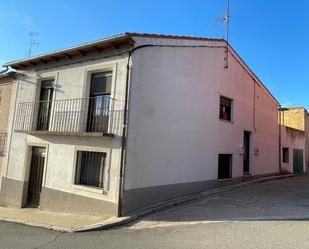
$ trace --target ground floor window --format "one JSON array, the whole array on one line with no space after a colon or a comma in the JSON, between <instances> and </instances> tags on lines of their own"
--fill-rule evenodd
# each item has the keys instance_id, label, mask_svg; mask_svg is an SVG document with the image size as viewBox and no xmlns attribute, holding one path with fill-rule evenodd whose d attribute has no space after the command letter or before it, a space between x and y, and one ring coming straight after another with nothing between
<instances>
[{"instance_id":1,"label":"ground floor window","mask_svg":"<svg viewBox=\"0 0 309 249\"><path fill-rule=\"evenodd\" d=\"M218 179L227 179L232 177L232 154L219 154L218 157Z\"/></svg>"},{"instance_id":2,"label":"ground floor window","mask_svg":"<svg viewBox=\"0 0 309 249\"><path fill-rule=\"evenodd\" d=\"M282 148L282 159L283 163L289 163L289 148Z\"/></svg>"},{"instance_id":3,"label":"ground floor window","mask_svg":"<svg viewBox=\"0 0 309 249\"><path fill-rule=\"evenodd\" d=\"M76 173L75 180L75 184L82 185L90 186L92 187L103 188L104 170L106 155L106 153L98 152L78 151L77 156Z\"/></svg>"}]
</instances>

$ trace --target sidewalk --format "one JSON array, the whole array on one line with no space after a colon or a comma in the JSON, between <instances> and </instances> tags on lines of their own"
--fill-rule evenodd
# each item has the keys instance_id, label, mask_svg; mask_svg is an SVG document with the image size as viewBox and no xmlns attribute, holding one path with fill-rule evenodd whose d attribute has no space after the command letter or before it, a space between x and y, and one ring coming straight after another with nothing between
<instances>
[{"instance_id":1,"label":"sidewalk","mask_svg":"<svg viewBox=\"0 0 309 249\"><path fill-rule=\"evenodd\" d=\"M35 226L42 227L54 230L66 232L73 232L80 229L84 228L88 226L100 223L100 224L104 223L110 219L110 217L101 217L84 215L53 212L41 211L40 209L32 208L24 208L20 209L16 208L0 207L0 220Z\"/></svg>"},{"instance_id":2,"label":"sidewalk","mask_svg":"<svg viewBox=\"0 0 309 249\"><path fill-rule=\"evenodd\" d=\"M0 207L0 220L41 227L66 232L82 232L87 231L102 230L125 225L144 217L145 216L164 209L187 202L200 199L211 195L228 191L245 186L262 182L291 177L296 176L292 174L286 175L279 175L261 178L254 180L242 183L215 188L201 193L183 196L162 202L144 209L140 209L126 217L94 216L53 212L42 211L34 208L26 208L20 209L14 208Z\"/></svg>"}]
</instances>

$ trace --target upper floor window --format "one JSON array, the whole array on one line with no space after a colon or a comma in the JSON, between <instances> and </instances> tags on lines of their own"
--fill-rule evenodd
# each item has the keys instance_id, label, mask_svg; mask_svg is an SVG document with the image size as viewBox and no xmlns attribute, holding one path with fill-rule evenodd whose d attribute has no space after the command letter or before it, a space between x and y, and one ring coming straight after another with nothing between
<instances>
[{"instance_id":1,"label":"upper floor window","mask_svg":"<svg viewBox=\"0 0 309 249\"><path fill-rule=\"evenodd\" d=\"M233 100L229 98L221 96L220 97L220 104L219 117L221 120L232 121L232 105Z\"/></svg>"},{"instance_id":2,"label":"upper floor window","mask_svg":"<svg viewBox=\"0 0 309 249\"><path fill-rule=\"evenodd\" d=\"M93 97L105 95L110 95L111 91L112 77L112 72L101 72L99 73L93 73L91 76L90 93L90 97Z\"/></svg>"},{"instance_id":3,"label":"upper floor window","mask_svg":"<svg viewBox=\"0 0 309 249\"><path fill-rule=\"evenodd\" d=\"M87 126L87 132L101 132L105 133L108 132L108 126L110 110L110 99L112 80L112 72L102 72L98 73L94 73L91 75L90 90L90 96L88 109Z\"/></svg>"}]
</instances>

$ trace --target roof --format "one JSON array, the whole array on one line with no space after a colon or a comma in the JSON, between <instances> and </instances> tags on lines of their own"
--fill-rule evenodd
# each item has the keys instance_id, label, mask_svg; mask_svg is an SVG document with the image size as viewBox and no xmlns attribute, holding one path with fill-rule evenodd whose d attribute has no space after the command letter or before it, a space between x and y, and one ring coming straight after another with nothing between
<instances>
[{"instance_id":1,"label":"roof","mask_svg":"<svg viewBox=\"0 0 309 249\"><path fill-rule=\"evenodd\" d=\"M24 68L28 66L35 66L39 63L43 63L46 64L50 61L58 61L64 58L71 58L77 55L85 55L91 52L95 51L100 52L104 49L112 47L117 48L122 45L133 45L134 41L126 33L122 33L117 35L98 40L91 42L85 43L67 48L31 57L19 60L12 61L4 64L3 67L11 67L17 69Z\"/></svg>"},{"instance_id":2,"label":"roof","mask_svg":"<svg viewBox=\"0 0 309 249\"><path fill-rule=\"evenodd\" d=\"M225 42L225 39L221 38L212 38L193 36L186 36L174 35L162 34L144 33L126 32L127 35L132 37L136 37L153 38L160 38L169 39L188 40L193 40L210 41L214 41Z\"/></svg>"},{"instance_id":3,"label":"roof","mask_svg":"<svg viewBox=\"0 0 309 249\"><path fill-rule=\"evenodd\" d=\"M304 110L307 115L309 115L309 114L306 108L302 106L297 106L293 107L286 107L283 109L290 110Z\"/></svg>"},{"instance_id":4,"label":"roof","mask_svg":"<svg viewBox=\"0 0 309 249\"><path fill-rule=\"evenodd\" d=\"M100 52L104 49L112 47L117 48L122 45L135 45L134 37L155 38L169 39L186 40L204 41L223 42L227 43L226 39L218 38L209 38L193 36L183 36L163 34L138 33L130 32L126 32L120 34L94 41L51 52L31 57L24 59L12 61L4 64L3 67L7 67L9 66L17 70L29 66L35 66L39 63L43 63L46 64L51 61L58 61L61 59L84 55L94 51ZM236 59L238 62L246 71L252 78L255 81L269 94L276 104L280 104L277 100L256 75L244 61L236 51L228 44L231 51L237 58Z\"/></svg>"},{"instance_id":5,"label":"roof","mask_svg":"<svg viewBox=\"0 0 309 249\"><path fill-rule=\"evenodd\" d=\"M71 58L78 55L85 55L90 52L97 51L99 52L104 49L111 47L117 48L122 45L128 44L129 45L134 45L133 37L142 37L157 38L187 40L215 41L224 41L224 39L189 36L166 35L162 34L137 33L131 32L126 32L120 34L101 39L91 42L85 43L62 49L26 58L5 63L2 67L7 67L9 66L16 69L24 68L28 66L35 66L39 63L43 63L46 64L50 61L58 61L64 58Z\"/></svg>"}]
</instances>

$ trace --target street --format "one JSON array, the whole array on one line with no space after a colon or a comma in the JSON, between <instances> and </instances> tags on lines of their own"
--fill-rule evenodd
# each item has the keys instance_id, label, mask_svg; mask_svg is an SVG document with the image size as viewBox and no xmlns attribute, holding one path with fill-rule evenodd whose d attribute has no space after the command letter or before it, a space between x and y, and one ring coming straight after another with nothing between
<instances>
[{"instance_id":1,"label":"street","mask_svg":"<svg viewBox=\"0 0 309 249\"><path fill-rule=\"evenodd\" d=\"M309 177L294 177L291 178L260 183L211 196L201 200L181 205L150 215L139 221L126 227L105 231L69 234L6 222L0 222L0 249L56 248L74 249L83 248L132 248L136 249L143 248L149 249L154 248L309 248L308 240L309 236L309 210Z\"/></svg>"}]
</instances>

